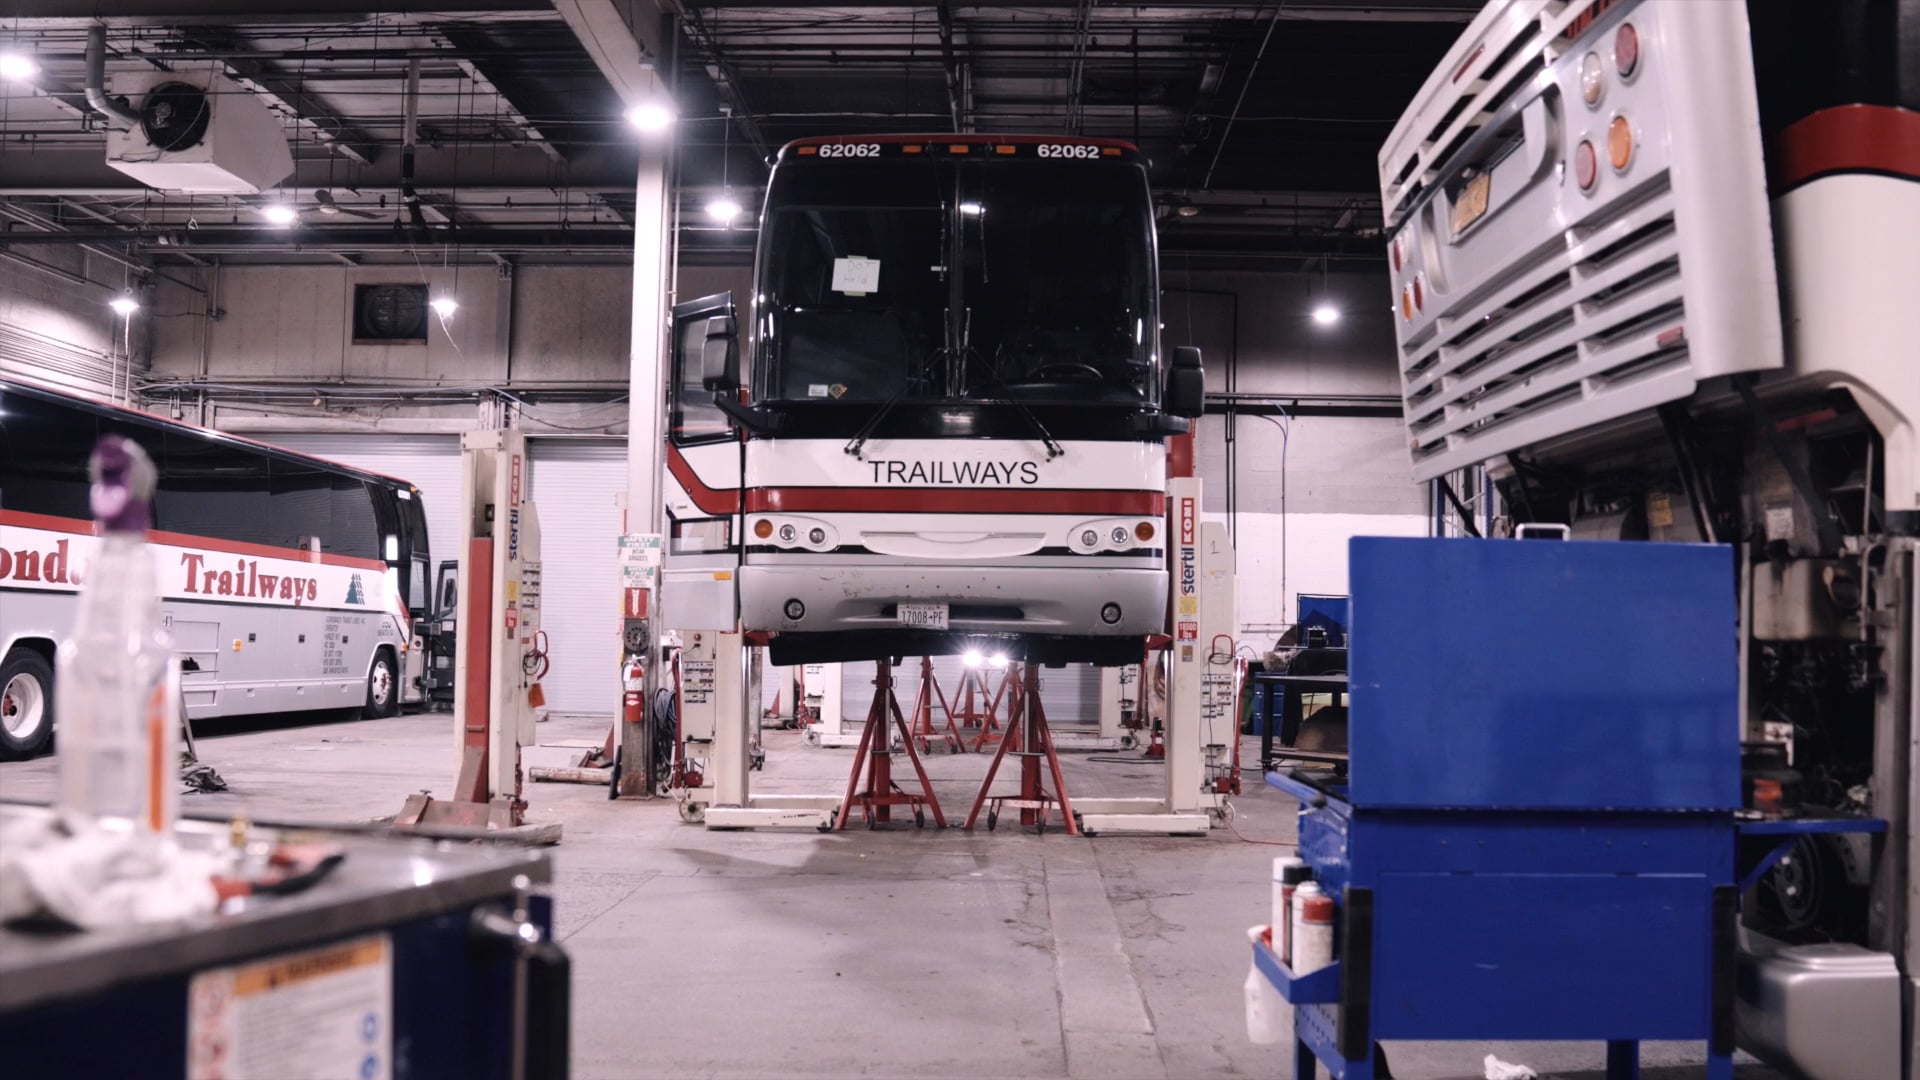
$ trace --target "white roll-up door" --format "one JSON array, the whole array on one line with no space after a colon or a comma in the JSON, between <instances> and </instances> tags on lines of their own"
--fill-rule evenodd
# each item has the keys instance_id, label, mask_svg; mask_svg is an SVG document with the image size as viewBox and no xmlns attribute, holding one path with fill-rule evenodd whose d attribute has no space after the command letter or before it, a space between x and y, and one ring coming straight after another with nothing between
<instances>
[{"instance_id":1,"label":"white roll-up door","mask_svg":"<svg viewBox=\"0 0 1920 1080\"><path fill-rule=\"evenodd\" d=\"M335 434L287 434L262 436L261 441L412 483L421 491L429 535L429 547L435 573L439 562L452 558L464 561L461 541L466 531L459 521L463 475L459 437L451 435L404 435L369 433Z\"/></svg>"},{"instance_id":2,"label":"white roll-up door","mask_svg":"<svg viewBox=\"0 0 1920 1080\"><path fill-rule=\"evenodd\" d=\"M619 643L616 541L620 525L615 494L626 490L627 458L625 441L534 438L530 442L531 495L540 515L542 553L542 627L548 633L551 667L542 685L550 711L610 715L618 696Z\"/></svg>"}]
</instances>

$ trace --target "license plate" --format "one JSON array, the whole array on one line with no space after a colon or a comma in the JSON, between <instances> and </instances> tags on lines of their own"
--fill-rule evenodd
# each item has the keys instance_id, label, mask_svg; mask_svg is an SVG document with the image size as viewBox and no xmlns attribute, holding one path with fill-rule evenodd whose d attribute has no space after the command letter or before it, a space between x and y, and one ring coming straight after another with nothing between
<instances>
[{"instance_id":1,"label":"license plate","mask_svg":"<svg viewBox=\"0 0 1920 1080\"><path fill-rule=\"evenodd\" d=\"M1467 181L1458 194L1452 209L1452 235L1456 238L1469 226L1485 214L1489 207L1491 173L1480 173Z\"/></svg>"},{"instance_id":2,"label":"license plate","mask_svg":"<svg viewBox=\"0 0 1920 1080\"><path fill-rule=\"evenodd\" d=\"M918 628L944 630L949 629L949 608L947 604L900 604L897 611L897 621L904 626Z\"/></svg>"}]
</instances>

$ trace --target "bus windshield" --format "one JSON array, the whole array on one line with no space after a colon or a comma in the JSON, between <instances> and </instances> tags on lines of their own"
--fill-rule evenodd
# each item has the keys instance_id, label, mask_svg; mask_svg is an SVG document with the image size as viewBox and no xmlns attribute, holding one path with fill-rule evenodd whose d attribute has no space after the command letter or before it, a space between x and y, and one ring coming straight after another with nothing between
<instances>
[{"instance_id":1,"label":"bus windshield","mask_svg":"<svg viewBox=\"0 0 1920 1080\"><path fill-rule=\"evenodd\" d=\"M761 253L759 399L780 402L1064 402L1142 407L1157 403L1157 319L1150 195L1143 170L1135 163L1022 161L962 162L898 159L794 163L775 172Z\"/></svg>"}]
</instances>

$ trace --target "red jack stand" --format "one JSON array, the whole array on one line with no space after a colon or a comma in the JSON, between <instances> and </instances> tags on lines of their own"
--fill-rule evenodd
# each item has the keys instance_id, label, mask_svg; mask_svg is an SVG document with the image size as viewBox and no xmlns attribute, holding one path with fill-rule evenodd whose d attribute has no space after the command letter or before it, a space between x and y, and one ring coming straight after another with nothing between
<instances>
[{"instance_id":1,"label":"red jack stand","mask_svg":"<svg viewBox=\"0 0 1920 1080\"><path fill-rule=\"evenodd\" d=\"M1152 726L1150 742L1144 753L1144 757L1151 760L1165 759L1166 753L1164 730L1159 722L1155 721Z\"/></svg>"},{"instance_id":2,"label":"red jack stand","mask_svg":"<svg viewBox=\"0 0 1920 1080\"><path fill-rule=\"evenodd\" d=\"M1038 691L1038 664L1023 665L1023 681L1012 685L1008 716L1009 728L994 756L964 827L971 831L983 807L988 805L987 830L995 829L1001 808L1008 806L1019 807L1021 824L1044 832L1046 820L1054 805L1058 805L1067 835L1080 835ZM990 792L999 766L1010 752L1021 759L1020 795L1016 796L992 796ZM1043 758L1051 775L1052 791L1046 789L1039 770Z\"/></svg>"},{"instance_id":3,"label":"red jack stand","mask_svg":"<svg viewBox=\"0 0 1920 1080\"><path fill-rule=\"evenodd\" d=\"M931 745L937 740L944 742L949 753L957 753L965 749L965 741L955 723L953 711L944 693L936 682L930 657L921 657L919 690L913 710L912 736L919 739L921 753L931 753ZM940 731L933 722L934 703L937 699L941 711L946 717L946 731Z\"/></svg>"},{"instance_id":4,"label":"red jack stand","mask_svg":"<svg viewBox=\"0 0 1920 1080\"><path fill-rule=\"evenodd\" d=\"M924 808L932 814L936 828L946 828L946 822L914 746L914 738L894 696L891 664L885 658L876 662L875 693L850 772L847 793L840 806L834 830L844 830L856 804L870 829L890 820L890 808L897 805L912 807L916 826L925 826ZM922 793L907 793L892 781L890 740L887 723L889 714L898 727L906 753L912 763ZM866 788L858 790L864 766L866 770Z\"/></svg>"},{"instance_id":5,"label":"red jack stand","mask_svg":"<svg viewBox=\"0 0 1920 1080\"><path fill-rule=\"evenodd\" d=\"M968 671L968 677L974 681L966 687L967 693L964 715L971 720L977 720L980 729L971 746L973 752L981 752L990 741L998 742L1006 736L999 716L1003 701L1008 705L1008 723L1013 719L1013 703L1019 694L1018 665L1009 665L997 690L989 697L986 692L984 676L976 671ZM972 696L974 683L978 685L980 696L986 703L984 712L975 713Z\"/></svg>"}]
</instances>

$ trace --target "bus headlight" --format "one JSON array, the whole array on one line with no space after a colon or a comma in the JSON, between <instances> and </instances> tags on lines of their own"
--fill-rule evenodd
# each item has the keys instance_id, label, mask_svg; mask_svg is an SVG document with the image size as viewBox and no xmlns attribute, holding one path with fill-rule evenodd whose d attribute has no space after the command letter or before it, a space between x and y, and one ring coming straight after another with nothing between
<instances>
[{"instance_id":1,"label":"bus headlight","mask_svg":"<svg viewBox=\"0 0 1920 1080\"><path fill-rule=\"evenodd\" d=\"M797 538L797 531L792 524L783 524L779 529L779 537L782 542L790 544L794 542Z\"/></svg>"},{"instance_id":2,"label":"bus headlight","mask_svg":"<svg viewBox=\"0 0 1920 1080\"><path fill-rule=\"evenodd\" d=\"M1114 526L1110 533L1111 541L1117 546L1125 546L1128 542L1130 535L1129 530L1122 526Z\"/></svg>"},{"instance_id":3,"label":"bus headlight","mask_svg":"<svg viewBox=\"0 0 1920 1080\"><path fill-rule=\"evenodd\" d=\"M1099 535L1097 531L1093 529L1085 529L1081 535L1081 541L1084 546L1090 548L1097 547L1099 543Z\"/></svg>"}]
</instances>

